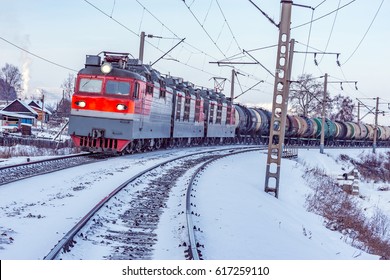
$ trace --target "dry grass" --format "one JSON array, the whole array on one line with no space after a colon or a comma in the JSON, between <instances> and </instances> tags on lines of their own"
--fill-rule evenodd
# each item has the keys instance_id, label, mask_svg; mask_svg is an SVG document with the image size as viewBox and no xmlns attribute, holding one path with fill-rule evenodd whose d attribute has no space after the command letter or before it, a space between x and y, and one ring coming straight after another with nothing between
<instances>
[{"instance_id":1,"label":"dry grass","mask_svg":"<svg viewBox=\"0 0 390 280\"><path fill-rule=\"evenodd\" d=\"M379 255L384 259L390 259L390 237L388 233L390 226L390 219L378 209L376 211L372 218L367 218L356 197L349 195L340 189L336 181L317 168L312 168L305 171L305 178L314 191L311 195L308 195L306 201L308 210L324 217L326 227L330 229L344 234L346 240L353 246L363 250L371 254Z\"/></svg>"},{"instance_id":2,"label":"dry grass","mask_svg":"<svg viewBox=\"0 0 390 280\"><path fill-rule=\"evenodd\" d=\"M390 182L390 151L385 153L380 153L372 154L374 153L362 154L359 156L359 160L355 160L346 155L340 155L338 160L344 161L348 161L354 165L358 170L361 176L361 178L367 181L374 181L374 183L383 182Z\"/></svg>"},{"instance_id":3,"label":"dry grass","mask_svg":"<svg viewBox=\"0 0 390 280\"><path fill-rule=\"evenodd\" d=\"M35 156L42 156L63 155L70 154L78 152L76 148L51 149L45 148L39 148L31 146L17 145L9 147L0 147L0 158L7 159L13 157L17 157L26 156L30 157Z\"/></svg>"}]
</instances>

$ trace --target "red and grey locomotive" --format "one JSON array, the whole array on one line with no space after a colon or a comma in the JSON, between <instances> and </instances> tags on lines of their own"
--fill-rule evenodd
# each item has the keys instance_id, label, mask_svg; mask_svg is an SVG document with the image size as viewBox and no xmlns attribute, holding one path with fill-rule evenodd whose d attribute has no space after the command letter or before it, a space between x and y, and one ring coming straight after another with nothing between
<instances>
[{"instance_id":1,"label":"red and grey locomotive","mask_svg":"<svg viewBox=\"0 0 390 280\"><path fill-rule=\"evenodd\" d=\"M72 97L71 114L69 122L69 133L76 146L90 150L101 151L130 152L167 146L184 145L213 142L227 142L235 137L236 123L236 114L234 105L224 95L213 90L199 88L195 88L193 84L182 79L169 76L165 77L148 65L142 64L136 59L129 59L128 53L103 52L103 61L101 55L87 55L85 67L78 73L75 86L75 92Z\"/></svg>"}]
</instances>

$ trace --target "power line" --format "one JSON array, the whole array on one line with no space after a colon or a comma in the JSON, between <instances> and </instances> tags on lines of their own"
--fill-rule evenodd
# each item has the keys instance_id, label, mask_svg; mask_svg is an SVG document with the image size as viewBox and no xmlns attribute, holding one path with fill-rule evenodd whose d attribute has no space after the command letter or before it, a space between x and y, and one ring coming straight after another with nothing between
<instances>
[{"instance_id":1,"label":"power line","mask_svg":"<svg viewBox=\"0 0 390 280\"><path fill-rule=\"evenodd\" d=\"M248 1L257 8L263 15L264 16L275 26L279 29L279 24L278 24L271 18L259 7L251 0Z\"/></svg>"},{"instance_id":2,"label":"power line","mask_svg":"<svg viewBox=\"0 0 390 280\"><path fill-rule=\"evenodd\" d=\"M97 10L101 13L103 14L121 26L133 34L138 37L140 37L139 34L138 34L120 22L113 17L102 10L95 5L88 1L89 0L83 0Z\"/></svg>"},{"instance_id":3,"label":"power line","mask_svg":"<svg viewBox=\"0 0 390 280\"><path fill-rule=\"evenodd\" d=\"M304 72L306 63L307 55L308 47L310 40L312 28L312 22L314 15L314 13L315 9L312 9L311 21L310 26L307 42L306 54L305 55L303 67L302 71L302 75Z\"/></svg>"},{"instance_id":4,"label":"power line","mask_svg":"<svg viewBox=\"0 0 390 280\"><path fill-rule=\"evenodd\" d=\"M311 24L314 22L326 17L346 7L356 1L357 0L353 0L344 5L320 17L310 21L310 22L305 23L291 28L291 29L295 29L306 25Z\"/></svg>"},{"instance_id":5,"label":"power line","mask_svg":"<svg viewBox=\"0 0 390 280\"><path fill-rule=\"evenodd\" d=\"M83 0L104 15L112 20L133 34L138 37L140 37L140 35L135 32L102 10L95 5L94 5L87 0ZM148 9L138 0L136 0L138 4L142 7L144 11L146 11L163 26L169 31L178 39L180 39L178 35L168 27L160 20ZM184 65L200 72L206 73L208 75L213 76L217 76L216 74L209 72L192 65L188 64L189 59L187 62L183 62L177 59L171 59L178 63ZM202 53L216 60L216 58L214 58L210 55L190 44L186 43L183 43ZM164 52L163 50L151 43L147 41L146 40L147 43L156 49L162 52ZM252 80L253 79L260 80L252 75L248 74L247 75L248 77L252 77ZM246 72L239 70L243 73L245 73ZM170 58L174 58L173 57L169 55Z\"/></svg>"},{"instance_id":6,"label":"power line","mask_svg":"<svg viewBox=\"0 0 390 280\"><path fill-rule=\"evenodd\" d=\"M135 32L113 17L112 17L108 14L99 8L95 5L94 5L87 0L83 0L101 13L106 16L131 33L138 37L140 37L140 35ZM215 77L215 74L208 72L204 70L180 61L176 59L175 60L176 62L191 68L207 74L212 76L214 75ZM158 47L151 43L147 41L146 42L156 49L163 53L165 52ZM174 35L175 36L179 37L171 31ZM136 1L141 5L138 1L138 0ZM173 57L169 55L169 57L171 57L172 58ZM166 26L163 24L162 22L163 26ZM147 11L150 13L148 10Z\"/></svg>"},{"instance_id":7,"label":"power line","mask_svg":"<svg viewBox=\"0 0 390 280\"><path fill-rule=\"evenodd\" d=\"M0 37L0 39L17 48L31 55L44 61L59 67L62 68L75 72L79 72L77 70L67 67L52 61L47 59L43 57L33 53L11 42L2 37Z\"/></svg>"},{"instance_id":8,"label":"power line","mask_svg":"<svg viewBox=\"0 0 390 280\"><path fill-rule=\"evenodd\" d=\"M146 7L138 0L136 0L139 5L146 11L156 20L169 31L175 36L179 39L180 39L178 35L166 25L156 16ZM187 42L183 42L184 45L187 45L200 53L205 55L214 60L218 60L218 59L209 54L193 45L192 45ZM247 76L248 77L258 81L260 79L250 74L246 73L245 72L245 71L238 69L240 72L246 74ZM225 60L229 61L230 60L234 57L238 55L239 54L237 54L230 57L229 58L225 56ZM201 70L201 71L215 76L217 75L213 74ZM179 61L178 62L188 66L188 59L187 63L183 63ZM264 47L266 48L273 47L277 45L272 45L274 46ZM194 1L188 6L192 7L191 6L194 2ZM197 69L200 70L198 68L194 67L191 68ZM260 48L258 49L254 49L257 50L262 49L264 48ZM195 54L191 51L188 51L193 54ZM238 53L242 55L242 52ZM210 2L212 3L214 1L213 0ZM209 8L210 10L211 5L211 3ZM253 51L255 50L250 50Z\"/></svg>"},{"instance_id":9,"label":"power line","mask_svg":"<svg viewBox=\"0 0 390 280\"><path fill-rule=\"evenodd\" d=\"M332 35L333 33L334 28L335 24L338 14L338 9L335 15L333 23L331 29L327 42L326 46L325 47L325 53L327 49ZM320 64L321 63L324 56L322 56L318 64ZM341 3L341 0L339 0L338 7L336 8L339 8Z\"/></svg>"},{"instance_id":10,"label":"power line","mask_svg":"<svg viewBox=\"0 0 390 280\"><path fill-rule=\"evenodd\" d=\"M343 64L343 65L347 63L350 59L356 52L365 38L369 31L377 16L381 8L383 3L384 3L384 0L382 0L381 4L380 4L378 9L375 15L363 37L360 41L359 43L353 52Z\"/></svg>"},{"instance_id":11,"label":"power line","mask_svg":"<svg viewBox=\"0 0 390 280\"><path fill-rule=\"evenodd\" d=\"M325 2L327 1L325 0L324 0L315 7L313 8L316 9L320 6Z\"/></svg>"},{"instance_id":12,"label":"power line","mask_svg":"<svg viewBox=\"0 0 390 280\"><path fill-rule=\"evenodd\" d=\"M229 23L228 22L219 3L218 0L216 0L216 2L223 17L228 27L233 38L236 43L239 50L243 50L242 49L239 44L237 40L235 35L234 35Z\"/></svg>"},{"instance_id":13,"label":"power line","mask_svg":"<svg viewBox=\"0 0 390 280\"><path fill-rule=\"evenodd\" d=\"M206 34L213 43L215 46L226 59L226 55L225 54L220 48L217 44L216 42L207 31L196 16L191 9L189 5L183 0L184 5L188 8L189 11Z\"/></svg>"},{"instance_id":14,"label":"power line","mask_svg":"<svg viewBox=\"0 0 390 280\"><path fill-rule=\"evenodd\" d=\"M181 39L176 33L167 26L158 18L148 9L138 0L136 0L139 5L146 11L156 20L170 32L178 39ZM189 46L199 52L206 55L211 58L215 60L217 60L218 59L214 57L201 50L194 46L186 42L183 42L184 44ZM190 7L192 5L191 3Z\"/></svg>"}]
</instances>

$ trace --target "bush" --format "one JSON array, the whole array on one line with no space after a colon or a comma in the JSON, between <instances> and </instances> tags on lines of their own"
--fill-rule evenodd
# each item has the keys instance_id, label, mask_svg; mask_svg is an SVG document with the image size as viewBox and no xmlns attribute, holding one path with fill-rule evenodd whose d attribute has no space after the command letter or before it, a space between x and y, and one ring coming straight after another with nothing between
<instances>
[{"instance_id":1,"label":"bush","mask_svg":"<svg viewBox=\"0 0 390 280\"><path fill-rule=\"evenodd\" d=\"M388 233L390 226L390 221L388 217L378 210L376 212L370 220L366 217L356 198L342 191L335 180L325 174L321 169L315 168L311 169L307 169L304 176L308 183L313 189L313 193L307 196L306 201L306 205L308 210L324 217L326 227L332 230L337 231L345 235L345 239L351 243L351 245L375 255L379 255L384 259L390 259L390 237Z\"/></svg>"},{"instance_id":2,"label":"bush","mask_svg":"<svg viewBox=\"0 0 390 280\"><path fill-rule=\"evenodd\" d=\"M358 170L364 180L365 179L367 181L372 180L375 182L390 182L390 153L388 152L384 154L381 153L377 154L368 153L370 154L362 154L359 161L355 161L351 160Z\"/></svg>"}]
</instances>

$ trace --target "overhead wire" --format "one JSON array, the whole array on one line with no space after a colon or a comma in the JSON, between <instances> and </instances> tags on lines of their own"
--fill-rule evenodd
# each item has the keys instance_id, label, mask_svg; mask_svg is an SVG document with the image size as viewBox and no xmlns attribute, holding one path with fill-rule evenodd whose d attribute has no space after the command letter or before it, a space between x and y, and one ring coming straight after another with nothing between
<instances>
[{"instance_id":1,"label":"overhead wire","mask_svg":"<svg viewBox=\"0 0 390 280\"><path fill-rule=\"evenodd\" d=\"M337 10L334 18L330 33L328 38L327 43L325 47L325 51L323 52L326 52L331 38L333 33L334 28L338 13L338 10ZM319 64L321 63L324 56L323 54L319 62L317 63ZM341 3L341 0L339 0L338 7L336 8L339 8Z\"/></svg>"},{"instance_id":2,"label":"overhead wire","mask_svg":"<svg viewBox=\"0 0 390 280\"><path fill-rule=\"evenodd\" d=\"M87 3L104 15L108 17L119 25L126 29L127 30L134 35L138 37L140 37L140 35L135 32L119 21L113 17L112 17L102 10L95 5L88 1L89 0L83 0ZM210 75L214 75L214 74L196 67L180 61L176 59L175 60L175 61L191 68L207 74ZM148 45L149 44L156 49L163 53L165 52L158 47L151 43L147 41Z\"/></svg>"},{"instance_id":3,"label":"overhead wire","mask_svg":"<svg viewBox=\"0 0 390 280\"><path fill-rule=\"evenodd\" d=\"M116 19L109 15L98 7L87 0L83 0L104 15L108 17L115 22L139 38L141 36L126 26ZM204 70L204 65L200 68L189 64L190 59L187 60L187 62L183 62L168 55L170 59L175 61L180 64L184 65L190 68L204 73L211 76L218 76L208 71ZM178 40L179 38L175 32L170 29L160 20L148 9L138 0L136 0L139 5L154 18L164 27L174 35ZM212 58L216 60L214 57L192 45L185 42L184 44L187 45L203 54ZM249 78L260 81L261 79L240 69L237 69L242 73ZM163 52L161 49L148 41L145 42L160 51ZM272 85L270 84L272 83L266 82L264 83ZM244 87L249 88L248 85ZM193 1L191 5L195 2ZM238 42L237 43L239 46ZM257 89L252 89L255 90Z\"/></svg>"},{"instance_id":4,"label":"overhead wire","mask_svg":"<svg viewBox=\"0 0 390 280\"><path fill-rule=\"evenodd\" d=\"M254 6L261 12L263 16L267 18L271 24L272 24L276 27L279 28L279 24L278 24L270 17L258 6L251 0L248 1Z\"/></svg>"},{"instance_id":5,"label":"overhead wire","mask_svg":"<svg viewBox=\"0 0 390 280\"><path fill-rule=\"evenodd\" d=\"M156 20L170 32L178 39L180 39L180 37L172 30L167 26L158 18L148 9L138 0L135 1L147 12ZM217 60L218 59L205 52L201 50L195 46L188 43L189 42L184 41L183 43L186 45L187 45L199 52L200 52L215 60Z\"/></svg>"},{"instance_id":6,"label":"overhead wire","mask_svg":"<svg viewBox=\"0 0 390 280\"><path fill-rule=\"evenodd\" d=\"M355 49L352 53L343 64L343 65L347 63L354 55L360 46L361 44L364 40L369 31L373 24L382 6L384 2L384 0L382 0L369 26L362 38Z\"/></svg>"},{"instance_id":7,"label":"overhead wire","mask_svg":"<svg viewBox=\"0 0 390 280\"><path fill-rule=\"evenodd\" d=\"M218 0L216 0L216 2L221 13L223 17L225 22L226 22L227 26L228 27L231 34L239 50L243 50L242 49L240 46L240 45L237 40L235 35L234 34L230 25L226 18L226 17L220 5Z\"/></svg>"},{"instance_id":8,"label":"overhead wire","mask_svg":"<svg viewBox=\"0 0 390 280\"><path fill-rule=\"evenodd\" d=\"M214 45L225 58L227 57L226 55L221 49L216 42L205 28L204 25L202 25L198 18L194 13L189 5L184 0L182 1L196 21L205 33L210 40L211 40Z\"/></svg>"},{"instance_id":9,"label":"overhead wire","mask_svg":"<svg viewBox=\"0 0 390 280\"><path fill-rule=\"evenodd\" d=\"M327 1L325 0L324 0L316 6L313 8L316 9L320 6L325 2Z\"/></svg>"},{"instance_id":10,"label":"overhead wire","mask_svg":"<svg viewBox=\"0 0 390 280\"><path fill-rule=\"evenodd\" d=\"M308 50L308 46L310 42L311 33L312 29L312 22L314 15L315 9L312 9L311 22L308 35L307 44L306 52L303 65L302 74L304 73L306 64L307 54Z\"/></svg>"},{"instance_id":11,"label":"overhead wire","mask_svg":"<svg viewBox=\"0 0 390 280\"><path fill-rule=\"evenodd\" d=\"M344 8L356 1L357 0L353 0L349 2L335 10L332 11L324 15L319 17L319 18L314 19L309 22L304 23L290 28L292 29L290 30L302 27L306 25L311 24L314 22L324 18Z\"/></svg>"},{"instance_id":12,"label":"overhead wire","mask_svg":"<svg viewBox=\"0 0 390 280\"><path fill-rule=\"evenodd\" d=\"M170 32L179 39L179 36L172 30L167 26L144 5L138 0L135 1L147 12ZM213 59L214 60L218 60L218 59L209 54L193 45L187 42L184 42L184 46L185 45L189 46L197 51L201 54L203 54ZM260 80L259 78L240 69L238 70L242 73L245 73L248 77L258 81ZM234 36L234 40L237 40L232 31L231 30L232 36L233 38ZM230 26L226 18L223 14L223 16L229 26ZM194 2L194 1L189 5L190 7ZM225 57L226 61L227 60L229 58ZM237 41L237 45L239 46L239 44ZM210 3L210 5L209 10L211 6L211 4ZM210 11L206 12L209 13L209 12Z\"/></svg>"},{"instance_id":13,"label":"overhead wire","mask_svg":"<svg viewBox=\"0 0 390 280\"><path fill-rule=\"evenodd\" d=\"M76 70L71 68L60 64L45 58L41 56L31 52L17 45L2 37L0 37L0 39L9 44L23 51L24 52L29 54L35 57L51 64L67 70L69 70L73 72L79 72Z\"/></svg>"},{"instance_id":14,"label":"overhead wire","mask_svg":"<svg viewBox=\"0 0 390 280\"><path fill-rule=\"evenodd\" d=\"M121 26L130 32L134 35L138 37L140 37L140 35L135 32L119 21L105 12L89 1L87 0L83 0L104 15L108 17L119 25ZM170 56L169 57L173 60L180 64L184 65L190 68L207 74L207 75L214 76L218 76L215 74L205 70L189 64L189 60L188 58L187 62L183 62ZM162 22L155 16L141 3L137 0L136 0L139 5L143 7L145 11L146 11L151 15L161 24L170 31L173 35L179 39L179 36L178 36ZM145 42L147 43L156 49L162 52L164 52L163 50L151 43L147 41ZM186 44L201 52L209 56L209 57L213 57L193 46L189 44ZM248 77L251 77L257 80L259 80L258 78L252 75L248 74ZM240 71L243 72L244 74L244 71Z\"/></svg>"},{"instance_id":15,"label":"overhead wire","mask_svg":"<svg viewBox=\"0 0 390 280\"><path fill-rule=\"evenodd\" d=\"M136 36L139 37L140 35L135 32L122 23L117 20L116 19L105 12L89 1L88 0L84 0L84 2L88 3L91 6L115 22L130 32Z\"/></svg>"},{"instance_id":16,"label":"overhead wire","mask_svg":"<svg viewBox=\"0 0 390 280\"><path fill-rule=\"evenodd\" d=\"M203 21L202 25L206 24L205 23L212 6L212 4L214 1L215 0L211 0L210 3L208 10Z\"/></svg>"},{"instance_id":17,"label":"overhead wire","mask_svg":"<svg viewBox=\"0 0 390 280\"><path fill-rule=\"evenodd\" d=\"M115 8L116 0L114 0L112 9L111 14L111 18L113 14Z\"/></svg>"}]
</instances>

